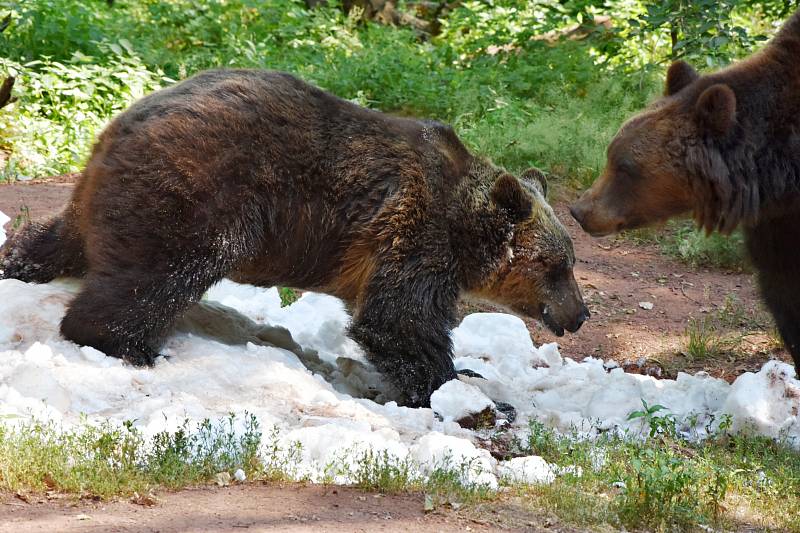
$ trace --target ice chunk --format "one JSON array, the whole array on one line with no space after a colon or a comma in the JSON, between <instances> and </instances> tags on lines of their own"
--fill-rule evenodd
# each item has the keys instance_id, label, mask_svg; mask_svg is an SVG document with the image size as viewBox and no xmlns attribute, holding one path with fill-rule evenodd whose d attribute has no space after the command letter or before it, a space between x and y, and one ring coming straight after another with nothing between
<instances>
[{"instance_id":1,"label":"ice chunk","mask_svg":"<svg viewBox=\"0 0 800 533\"><path fill-rule=\"evenodd\" d=\"M764 365L758 373L746 373L738 377L732 386L721 411L732 416L732 430L771 436L772 438L786 437L800 444L800 421L798 414L800 403L800 382L795 377L795 369L790 365L777 361L770 361Z\"/></svg>"},{"instance_id":2,"label":"ice chunk","mask_svg":"<svg viewBox=\"0 0 800 533\"><path fill-rule=\"evenodd\" d=\"M459 472L463 482L467 483L483 485L493 489L497 488L497 479L494 474L495 461L486 450L476 448L469 440L447 435L437 432L430 432L422 437L419 441L411 450L411 456L423 470L429 473L437 469Z\"/></svg>"},{"instance_id":3,"label":"ice chunk","mask_svg":"<svg viewBox=\"0 0 800 533\"><path fill-rule=\"evenodd\" d=\"M456 379L447 382L431 395L431 408L446 420L452 420L457 421L469 415L480 413L488 408L494 409L494 402L476 387Z\"/></svg>"},{"instance_id":4,"label":"ice chunk","mask_svg":"<svg viewBox=\"0 0 800 533\"><path fill-rule=\"evenodd\" d=\"M6 235L4 227L11 219L0 210L0 246L2 246L6 239Z\"/></svg>"},{"instance_id":5,"label":"ice chunk","mask_svg":"<svg viewBox=\"0 0 800 533\"><path fill-rule=\"evenodd\" d=\"M553 482L555 478L555 472L551 465L540 456L528 456L514 458L508 461L503 461L498 464L498 472L500 477L513 483L536 484L549 484Z\"/></svg>"}]
</instances>

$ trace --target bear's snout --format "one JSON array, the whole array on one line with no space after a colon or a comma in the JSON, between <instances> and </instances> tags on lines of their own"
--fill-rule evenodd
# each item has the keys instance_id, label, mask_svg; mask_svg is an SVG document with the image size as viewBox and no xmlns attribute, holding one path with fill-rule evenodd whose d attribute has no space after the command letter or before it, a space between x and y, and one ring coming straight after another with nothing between
<instances>
[{"instance_id":1,"label":"bear's snout","mask_svg":"<svg viewBox=\"0 0 800 533\"><path fill-rule=\"evenodd\" d=\"M578 331L581 327L591 316L589 309L584 304L572 323L566 326L567 332L574 333Z\"/></svg>"},{"instance_id":2,"label":"bear's snout","mask_svg":"<svg viewBox=\"0 0 800 533\"><path fill-rule=\"evenodd\" d=\"M626 228L625 220L621 217L604 207L603 202L599 201L592 193L592 188L583 194L577 201L570 206L570 212L572 216L580 225L584 231L595 237L600 237L615 233Z\"/></svg>"},{"instance_id":3,"label":"bear's snout","mask_svg":"<svg viewBox=\"0 0 800 533\"><path fill-rule=\"evenodd\" d=\"M583 222L585 218L586 211L584 206L579 204L581 203L577 202L573 204L569 208L571 216L583 227Z\"/></svg>"}]
</instances>

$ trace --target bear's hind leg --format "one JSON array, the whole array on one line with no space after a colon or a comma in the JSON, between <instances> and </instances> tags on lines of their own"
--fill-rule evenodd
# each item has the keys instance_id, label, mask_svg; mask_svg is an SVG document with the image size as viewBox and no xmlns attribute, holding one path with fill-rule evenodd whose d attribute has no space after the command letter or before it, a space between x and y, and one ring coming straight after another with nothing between
<instances>
[{"instance_id":1,"label":"bear's hind leg","mask_svg":"<svg viewBox=\"0 0 800 533\"><path fill-rule=\"evenodd\" d=\"M766 304L774 319L775 323L787 350L792 355L799 377L800 375L800 287L792 286L798 283L798 278L791 279L773 274L771 275L765 272L759 272L758 278L762 295Z\"/></svg>"},{"instance_id":2,"label":"bear's hind leg","mask_svg":"<svg viewBox=\"0 0 800 533\"><path fill-rule=\"evenodd\" d=\"M786 348L792 356L797 370L800 376L800 269L795 256L796 243L800 242L800 214L790 214L765 220L752 227L746 228L746 242L751 261L756 270L760 290L767 307L772 315L783 340Z\"/></svg>"},{"instance_id":3,"label":"bear's hind leg","mask_svg":"<svg viewBox=\"0 0 800 533\"><path fill-rule=\"evenodd\" d=\"M113 268L99 272L90 270L83 288L70 305L61 323L62 336L79 344L91 346L111 356L118 357L136 366L153 365L164 338L178 316L199 299L206 290L225 275L225 269L213 264L213 260L202 260L195 256L174 268L175 263L166 262L161 264L135 266L117 270Z\"/></svg>"}]
</instances>

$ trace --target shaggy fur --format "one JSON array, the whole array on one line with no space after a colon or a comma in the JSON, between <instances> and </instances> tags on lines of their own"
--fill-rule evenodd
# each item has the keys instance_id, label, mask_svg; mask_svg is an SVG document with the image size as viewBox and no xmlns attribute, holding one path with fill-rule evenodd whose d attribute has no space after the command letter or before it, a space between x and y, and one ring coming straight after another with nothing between
<instances>
[{"instance_id":1,"label":"shaggy fur","mask_svg":"<svg viewBox=\"0 0 800 533\"><path fill-rule=\"evenodd\" d=\"M141 99L103 131L69 205L62 215L43 226L32 226L12 236L0 254L2 276L43 283L59 275L85 275L84 287L71 304L60 326L65 337L138 365L150 365L174 321L214 283L224 277L261 286L282 285L329 293L345 300L354 314L350 334L363 346L372 362L404 393L407 405L427 405L432 391L454 376L449 329L456 321L456 303L460 293L477 292L544 320L557 332L577 330L588 315L572 273L574 260L570 238L544 201L541 177L531 170L522 181L470 154L449 127L434 122L392 117L356 106L283 73L249 70L207 71L179 84ZM517 294L492 290L511 279Z\"/></svg>"},{"instance_id":2,"label":"shaggy fur","mask_svg":"<svg viewBox=\"0 0 800 533\"><path fill-rule=\"evenodd\" d=\"M702 76L684 62L674 63L668 71L665 96L625 124L609 146L607 170L571 209L586 231L599 235L656 222L690 211L701 228L728 233L743 225L750 257L758 273L762 294L797 365L800 370L800 266L795 255L800 229L800 70L800 12L793 14L776 37L761 52L722 71Z\"/></svg>"}]
</instances>

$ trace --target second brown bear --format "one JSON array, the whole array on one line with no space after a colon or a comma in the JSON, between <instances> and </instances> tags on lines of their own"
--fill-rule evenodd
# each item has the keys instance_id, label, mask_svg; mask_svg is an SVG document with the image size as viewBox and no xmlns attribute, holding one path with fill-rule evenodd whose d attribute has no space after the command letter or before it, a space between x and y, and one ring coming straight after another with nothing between
<instances>
[{"instance_id":1,"label":"second brown bear","mask_svg":"<svg viewBox=\"0 0 800 533\"><path fill-rule=\"evenodd\" d=\"M757 272L761 293L800 372L800 265L797 254L800 237L800 23L800 11L787 21L781 31L762 51L726 69L702 77L684 61L675 62L668 71L665 96L625 124L609 146L606 171L572 208L573 215L590 234L603 235L664 220L685 213L693 213L697 225L709 232L716 230L727 233L742 225L751 261Z\"/></svg>"}]
</instances>

